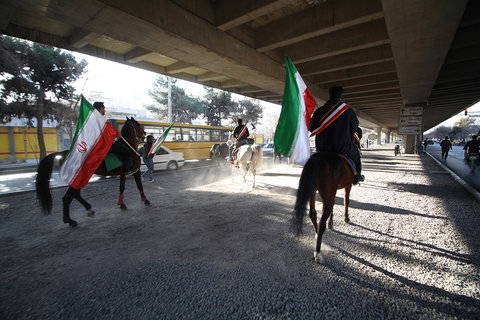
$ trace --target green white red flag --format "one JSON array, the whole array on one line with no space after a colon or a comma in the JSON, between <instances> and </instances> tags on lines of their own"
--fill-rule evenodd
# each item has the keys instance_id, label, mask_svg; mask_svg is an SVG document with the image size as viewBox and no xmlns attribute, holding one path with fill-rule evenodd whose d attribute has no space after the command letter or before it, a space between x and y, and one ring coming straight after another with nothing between
<instances>
[{"instance_id":1,"label":"green white red flag","mask_svg":"<svg viewBox=\"0 0 480 320\"><path fill-rule=\"evenodd\" d=\"M75 134L68 154L60 170L60 178L74 189L79 190L85 186L95 171L106 156L117 135L117 131L82 95L79 113L79 117Z\"/></svg>"},{"instance_id":2,"label":"green white red flag","mask_svg":"<svg viewBox=\"0 0 480 320\"><path fill-rule=\"evenodd\" d=\"M153 154L157 154L156 153L166 138L170 130L174 123L172 123L162 134L155 142L152 146L147 156L148 158L153 152Z\"/></svg>"},{"instance_id":3,"label":"green white red flag","mask_svg":"<svg viewBox=\"0 0 480 320\"><path fill-rule=\"evenodd\" d=\"M289 157L297 163L303 164L309 159L310 155L309 129L311 116L315 105L315 101L312 95L306 86L302 78L289 57L286 55L286 78L283 98L282 107L274 138L275 151L279 152Z\"/></svg>"}]
</instances>

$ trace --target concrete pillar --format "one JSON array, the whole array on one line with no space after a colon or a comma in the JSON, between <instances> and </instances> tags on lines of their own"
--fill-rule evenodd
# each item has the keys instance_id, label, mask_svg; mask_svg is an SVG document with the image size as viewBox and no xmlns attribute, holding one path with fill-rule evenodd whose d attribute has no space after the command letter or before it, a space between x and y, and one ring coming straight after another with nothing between
<instances>
[{"instance_id":1,"label":"concrete pillar","mask_svg":"<svg viewBox=\"0 0 480 320\"><path fill-rule=\"evenodd\" d=\"M386 143L390 143L391 141L391 132L389 131L387 131L385 141Z\"/></svg>"},{"instance_id":2,"label":"concrete pillar","mask_svg":"<svg viewBox=\"0 0 480 320\"><path fill-rule=\"evenodd\" d=\"M415 147L416 140L416 136L412 135L406 135L404 137L405 153L408 154L413 154L415 153L416 145Z\"/></svg>"},{"instance_id":3,"label":"concrete pillar","mask_svg":"<svg viewBox=\"0 0 480 320\"><path fill-rule=\"evenodd\" d=\"M377 129L377 133L376 131L377 137L377 144L380 145L381 145L381 140L382 128L380 127L378 128Z\"/></svg>"}]
</instances>

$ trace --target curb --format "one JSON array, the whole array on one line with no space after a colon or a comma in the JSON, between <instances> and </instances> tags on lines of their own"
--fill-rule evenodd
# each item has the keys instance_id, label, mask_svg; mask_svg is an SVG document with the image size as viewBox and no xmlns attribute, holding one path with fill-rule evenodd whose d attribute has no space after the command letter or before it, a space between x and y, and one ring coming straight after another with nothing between
<instances>
[{"instance_id":1,"label":"curb","mask_svg":"<svg viewBox=\"0 0 480 320\"><path fill-rule=\"evenodd\" d=\"M437 159L434 157L428 152L425 153L432 159L442 168L450 174L454 179L457 182L461 185L466 189L479 200L480 200L480 193L462 179Z\"/></svg>"}]
</instances>

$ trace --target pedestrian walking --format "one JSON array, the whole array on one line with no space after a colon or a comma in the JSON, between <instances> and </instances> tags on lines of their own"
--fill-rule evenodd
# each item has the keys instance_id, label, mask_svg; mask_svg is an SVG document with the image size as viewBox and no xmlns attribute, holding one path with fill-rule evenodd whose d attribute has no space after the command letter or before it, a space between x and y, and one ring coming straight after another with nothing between
<instances>
[{"instance_id":1,"label":"pedestrian walking","mask_svg":"<svg viewBox=\"0 0 480 320\"><path fill-rule=\"evenodd\" d=\"M446 162L446 158L447 160L449 150L452 150L452 145L448 138L448 136L445 136L445 137L440 144L442 152L441 155L443 160L444 159Z\"/></svg>"},{"instance_id":2,"label":"pedestrian walking","mask_svg":"<svg viewBox=\"0 0 480 320\"><path fill-rule=\"evenodd\" d=\"M154 163L153 161L154 153L153 153L149 155L149 152L154 142L154 138L151 134L147 136L147 141L144 146L143 157L143 161L148 169L142 174L142 181L145 181L145 177L149 177L149 182L154 182L153 174L154 168Z\"/></svg>"}]
</instances>

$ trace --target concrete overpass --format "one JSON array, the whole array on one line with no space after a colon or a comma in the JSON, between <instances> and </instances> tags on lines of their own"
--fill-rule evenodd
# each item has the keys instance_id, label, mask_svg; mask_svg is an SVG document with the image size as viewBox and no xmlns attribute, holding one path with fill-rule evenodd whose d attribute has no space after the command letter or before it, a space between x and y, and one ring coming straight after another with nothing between
<instances>
[{"instance_id":1,"label":"concrete overpass","mask_svg":"<svg viewBox=\"0 0 480 320\"><path fill-rule=\"evenodd\" d=\"M83 53L274 103L281 103L284 83L284 56L289 55L319 103L326 99L328 87L335 84L345 87L344 100L357 111L363 126L391 132L398 132L401 107L421 107L423 111L423 131L432 128L480 99L480 1L470 0L266 0L134 0L1 0L0 5L0 29L2 33Z\"/></svg>"}]
</instances>

